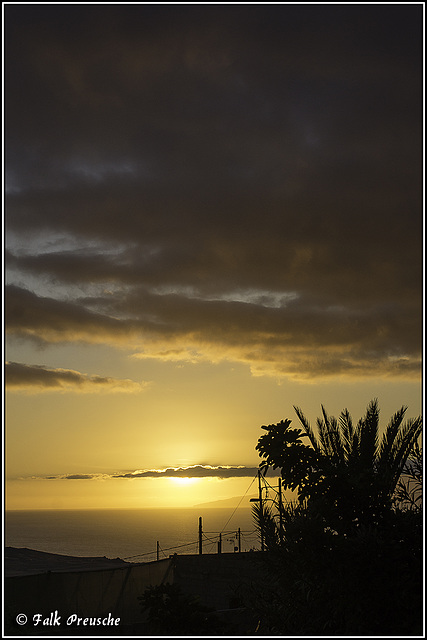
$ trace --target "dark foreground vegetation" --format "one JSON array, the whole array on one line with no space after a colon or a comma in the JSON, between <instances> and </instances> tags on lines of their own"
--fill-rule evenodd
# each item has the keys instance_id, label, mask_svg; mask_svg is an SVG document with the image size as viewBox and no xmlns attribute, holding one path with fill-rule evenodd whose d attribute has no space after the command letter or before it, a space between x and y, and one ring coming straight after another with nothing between
<instances>
[{"instance_id":1,"label":"dark foreground vegetation","mask_svg":"<svg viewBox=\"0 0 427 640\"><path fill-rule=\"evenodd\" d=\"M262 501L253 507L254 517L268 553L259 554L270 578L270 587L249 595L247 601L260 617L260 628L265 634L288 635L423 635L423 605L422 453L418 443L422 429L421 417L404 422L405 406L396 412L379 437L379 404L374 399L368 406L365 416L354 426L347 409L337 419L328 416L324 408L317 422L317 436L299 408L295 408L301 427L292 429L290 420L267 426L256 447L262 458L260 468L265 476L268 468L280 469L284 488L297 491L296 503L282 504L280 500Z\"/></svg>"},{"instance_id":2,"label":"dark foreground vegetation","mask_svg":"<svg viewBox=\"0 0 427 640\"><path fill-rule=\"evenodd\" d=\"M378 403L374 399L368 406L365 416L354 425L347 409L337 418L328 416L324 408L318 421L316 434L299 408L295 408L301 427L292 428L290 420L262 427L266 432L259 440L256 448L261 456L260 480L268 487L266 475L269 468L280 469L283 488L295 490L297 498L293 503L283 503L280 494L267 499L260 490L260 500L252 509L264 552L254 553L252 559L262 567L263 580L249 582L240 594L242 604L237 635L324 636L411 636L423 634L423 605L422 453L418 443L422 430L421 417L404 422L405 406L396 412L380 436ZM171 584L147 590L141 600L152 635L233 635L233 627L216 612L210 612L195 599L186 596Z\"/></svg>"},{"instance_id":3,"label":"dark foreground vegetation","mask_svg":"<svg viewBox=\"0 0 427 640\"><path fill-rule=\"evenodd\" d=\"M185 636L212 635L228 635L228 627L212 609L201 604L198 598L185 594L180 587L174 584L165 584L154 587L149 587L140 598L142 609L147 615L147 630L154 635L181 635Z\"/></svg>"}]
</instances>

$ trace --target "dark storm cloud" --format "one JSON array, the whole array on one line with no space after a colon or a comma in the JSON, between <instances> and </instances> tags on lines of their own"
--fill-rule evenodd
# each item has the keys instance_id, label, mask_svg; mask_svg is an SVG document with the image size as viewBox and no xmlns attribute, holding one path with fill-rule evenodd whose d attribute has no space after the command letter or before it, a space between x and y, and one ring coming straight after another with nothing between
<instances>
[{"instance_id":1,"label":"dark storm cloud","mask_svg":"<svg viewBox=\"0 0 427 640\"><path fill-rule=\"evenodd\" d=\"M77 371L64 369L54 369L38 365L31 365L13 362L6 362L5 369L5 381L8 389L22 391L38 391L45 390L49 391L74 390L81 392L110 392L115 391L130 392L141 391L144 387L143 383L138 384L130 380L120 380L115 378L84 374Z\"/></svg>"},{"instance_id":2,"label":"dark storm cloud","mask_svg":"<svg viewBox=\"0 0 427 640\"><path fill-rule=\"evenodd\" d=\"M8 246L7 263L11 284L6 328L13 334L49 342L73 340L124 342L131 339L143 357L228 358L248 363L254 372L310 377L340 373L362 375L414 375L419 369L421 346L422 227L421 142L421 72L422 8L416 5L134 6L62 6L10 5L6 7L7 204Z\"/></svg>"},{"instance_id":3,"label":"dark storm cloud","mask_svg":"<svg viewBox=\"0 0 427 640\"><path fill-rule=\"evenodd\" d=\"M164 469L160 469L138 470L120 473L110 473L70 474L64 474L44 476L34 476L30 479L41 480L39 479L58 480L96 480L123 479L158 478L218 478L222 479L233 478L255 478L258 473L258 467L249 467L242 465L217 466L211 465L196 465L188 467L171 467ZM269 477L274 477L280 474L273 470L270 470Z\"/></svg>"},{"instance_id":4,"label":"dark storm cloud","mask_svg":"<svg viewBox=\"0 0 427 640\"><path fill-rule=\"evenodd\" d=\"M191 478L214 477L222 478L243 477L255 477L258 471L258 467L232 466L214 466L197 465L189 467L170 468L159 470L147 470L137 471L114 475L111 477L118 478L142 478L146 477L159 478L163 477L176 478Z\"/></svg>"},{"instance_id":5,"label":"dark storm cloud","mask_svg":"<svg viewBox=\"0 0 427 640\"><path fill-rule=\"evenodd\" d=\"M102 341L114 333L120 341L121 327L119 320L94 313L80 305L73 302L58 300L46 297L41 297L30 291L10 284L6 289L5 297L8 331L13 334L43 341L79 340L89 336L93 336L93 341Z\"/></svg>"},{"instance_id":6,"label":"dark storm cloud","mask_svg":"<svg viewBox=\"0 0 427 640\"><path fill-rule=\"evenodd\" d=\"M160 478L205 478L214 477L219 478L256 477L259 467L195 465L188 467L172 467L164 469L138 470L130 472L111 474L74 474L51 476L44 477L48 479L100 479L104 480L112 478L117 479ZM270 471L272 476L277 475L274 471Z\"/></svg>"},{"instance_id":7,"label":"dark storm cloud","mask_svg":"<svg viewBox=\"0 0 427 640\"><path fill-rule=\"evenodd\" d=\"M338 373L358 375L416 375L419 368L419 333L422 327L410 307L404 313L400 306L378 302L365 309L321 305L318 298L303 301L297 297L278 299L267 293L251 292L254 302L249 302L250 293L246 292L242 301L200 298L187 294L154 294L140 289L136 294L114 295L71 302L39 297L28 291L11 286L6 288L6 318L10 333L20 337L58 343L76 340L91 343L107 342L121 344L131 341L137 357L192 361L228 359L248 363L255 373L288 374L301 378ZM103 306L103 312L86 309L85 305Z\"/></svg>"}]
</instances>

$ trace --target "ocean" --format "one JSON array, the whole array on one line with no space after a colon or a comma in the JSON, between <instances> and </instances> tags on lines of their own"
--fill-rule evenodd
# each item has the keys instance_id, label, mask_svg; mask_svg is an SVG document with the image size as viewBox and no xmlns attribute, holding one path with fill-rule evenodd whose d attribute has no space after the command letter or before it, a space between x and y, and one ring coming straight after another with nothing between
<instances>
[{"instance_id":1,"label":"ocean","mask_svg":"<svg viewBox=\"0 0 427 640\"><path fill-rule=\"evenodd\" d=\"M220 532L222 553L235 553L238 547L238 531L240 527L240 540L241 552L260 548L250 508L240 508L236 510L228 508L185 508L165 509L152 509L49 510L7 511L5 515L5 546L26 548L53 553L76 556L96 556L125 559L134 562L148 562L157 559L157 541L159 545L159 558L169 557L172 553L185 554L198 554L199 526L199 517L202 517L202 531L203 553L217 553Z\"/></svg>"}]
</instances>

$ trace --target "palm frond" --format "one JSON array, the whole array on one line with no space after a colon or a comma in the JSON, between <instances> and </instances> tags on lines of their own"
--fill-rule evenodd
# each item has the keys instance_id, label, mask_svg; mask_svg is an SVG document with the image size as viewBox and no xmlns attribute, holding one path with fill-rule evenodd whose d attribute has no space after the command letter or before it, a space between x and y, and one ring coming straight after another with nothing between
<instances>
[{"instance_id":1,"label":"palm frond","mask_svg":"<svg viewBox=\"0 0 427 640\"><path fill-rule=\"evenodd\" d=\"M323 419L318 417L316 421L319 435L319 439L322 451L324 455L328 457L330 454L328 437L327 432L327 427Z\"/></svg>"},{"instance_id":2,"label":"palm frond","mask_svg":"<svg viewBox=\"0 0 427 640\"><path fill-rule=\"evenodd\" d=\"M305 430L311 444L313 448L316 452L320 452L319 442L318 442L313 430L309 422L299 407L294 405L293 407L301 423Z\"/></svg>"},{"instance_id":3,"label":"palm frond","mask_svg":"<svg viewBox=\"0 0 427 640\"><path fill-rule=\"evenodd\" d=\"M279 532L272 509L272 508L264 502L253 504L251 509L255 527L262 543L269 549L273 548L279 543Z\"/></svg>"},{"instance_id":4,"label":"palm frond","mask_svg":"<svg viewBox=\"0 0 427 640\"><path fill-rule=\"evenodd\" d=\"M377 457L378 445L379 410L378 405L378 401L375 397L368 405L365 417L359 421L358 425L359 441L359 458L362 468L373 468Z\"/></svg>"},{"instance_id":5,"label":"palm frond","mask_svg":"<svg viewBox=\"0 0 427 640\"><path fill-rule=\"evenodd\" d=\"M392 446L390 456L390 467L391 471L390 478L390 489L393 493L416 441L422 433L422 417L417 418L409 420L401 426L400 430Z\"/></svg>"},{"instance_id":6,"label":"palm frond","mask_svg":"<svg viewBox=\"0 0 427 640\"><path fill-rule=\"evenodd\" d=\"M398 433L404 417L407 410L407 406L402 406L392 417L382 437L379 449L377 464L377 469L379 473L383 473L389 466L389 460L396 437Z\"/></svg>"},{"instance_id":7,"label":"palm frond","mask_svg":"<svg viewBox=\"0 0 427 640\"><path fill-rule=\"evenodd\" d=\"M347 408L341 412L339 419L341 430L341 435L343 443L343 447L345 455L347 461L353 456L354 450L357 446L357 438L355 438L355 430L353 425L352 418Z\"/></svg>"},{"instance_id":8,"label":"palm frond","mask_svg":"<svg viewBox=\"0 0 427 640\"><path fill-rule=\"evenodd\" d=\"M322 404L322 410L325 432L325 436L327 443L328 451L331 458L335 465L345 463L345 455L344 444L336 418L332 416L330 418Z\"/></svg>"},{"instance_id":9,"label":"palm frond","mask_svg":"<svg viewBox=\"0 0 427 640\"><path fill-rule=\"evenodd\" d=\"M408 510L420 512L422 508L423 488L423 459L421 449L417 441L415 441L397 484L393 502L401 510L407 511Z\"/></svg>"}]
</instances>

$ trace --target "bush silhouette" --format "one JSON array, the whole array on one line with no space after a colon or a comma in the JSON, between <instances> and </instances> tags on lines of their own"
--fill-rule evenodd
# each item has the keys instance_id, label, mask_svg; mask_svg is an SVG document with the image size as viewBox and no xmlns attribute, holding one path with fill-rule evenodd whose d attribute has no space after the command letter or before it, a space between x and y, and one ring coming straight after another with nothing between
<instances>
[{"instance_id":1,"label":"bush silhouette","mask_svg":"<svg viewBox=\"0 0 427 640\"><path fill-rule=\"evenodd\" d=\"M299 407L294 407L302 428L291 428L291 420L287 419L277 424L262 427L267 433L259 438L256 448L263 459L259 467L266 472L269 467L281 470L284 489L296 490L300 502L306 502L308 507L320 514L334 530L345 533L360 525L377 525L390 512L397 486L409 457L422 431L421 417L403 422L407 408L403 407L395 413L379 438L379 413L378 402L375 398L369 404L365 415L355 426L347 409L341 412L339 419L329 416L322 405L322 417L317 419L318 437Z\"/></svg>"},{"instance_id":2,"label":"bush silhouette","mask_svg":"<svg viewBox=\"0 0 427 640\"><path fill-rule=\"evenodd\" d=\"M221 624L213 614L213 610L201 604L197 598L184 593L178 585L167 583L157 586L151 586L146 589L143 595L139 597L143 612L147 614L147 620L152 633L158 635L204 635L221 630Z\"/></svg>"},{"instance_id":3,"label":"bush silhouette","mask_svg":"<svg viewBox=\"0 0 427 640\"><path fill-rule=\"evenodd\" d=\"M284 488L296 490L298 500L292 503L280 504L282 529L278 529L278 513L262 502L253 508L255 523L263 535L267 552L258 555L269 579L261 590L247 590L246 603L259 617L259 632L268 635L404 635L422 635L423 619L423 526L421 505L422 471L421 452L418 442L423 423L420 417L404 422L405 406L395 413L380 438L378 402L374 399L368 406L365 416L355 426L347 410L343 411L338 420L328 415L322 406L322 417L317 420L317 436L300 409L295 407L301 428L292 428L290 419L263 428L267 433L260 437L256 448L263 459L260 466L265 475L268 468L280 469Z\"/></svg>"}]
</instances>

